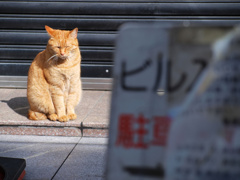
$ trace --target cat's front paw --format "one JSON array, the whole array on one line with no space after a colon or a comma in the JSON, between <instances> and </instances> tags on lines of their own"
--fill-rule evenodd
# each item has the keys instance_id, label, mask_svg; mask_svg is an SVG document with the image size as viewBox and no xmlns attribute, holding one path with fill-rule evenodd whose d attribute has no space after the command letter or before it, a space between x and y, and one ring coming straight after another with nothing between
<instances>
[{"instance_id":1,"label":"cat's front paw","mask_svg":"<svg viewBox=\"0 0 240 180\"><path fill-rule=\"evenodd\" d=\"M69 114L68 116L69 120L73 120L77 118L77 115L75 114Z\"/></svg>"},{"instance_id":2,"label":"cat's front paw","mask_svg":"<svg viewBox=\"0 0 240 180\"><path fill-rule=\"evenodd\" d=\"M57 114L51 114L47 116L49 117L48 118L53 121L56 121L58 118Z\"/></svg>"},{"instance_id":3,"label":"cat's front paw","mask_svg":"<svg viewBox=\"0 0 240 180\"><path fill-rule=\"evenodd\" d=\"M67 122L69 120L68 117L69 116L64 115L60 117L59 116L58 121L63 122Z\"/></svg>"}]
</instances>

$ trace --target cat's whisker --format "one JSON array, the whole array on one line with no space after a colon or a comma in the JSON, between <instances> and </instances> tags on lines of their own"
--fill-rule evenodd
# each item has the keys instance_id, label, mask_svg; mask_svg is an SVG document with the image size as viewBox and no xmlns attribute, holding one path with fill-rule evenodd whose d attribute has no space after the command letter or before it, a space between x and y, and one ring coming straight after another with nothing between
<instances>
[{"instance_id":1,"label":"cat's whisker","mask_svg":"<svg viewBox=\"0 0 240 180\"><path fill-rule=\"evenodd\" d=\"M52 56L47 60L47 62L53 58L57 56L57 54L56 54Z\"/></svg>"}]
</instances>

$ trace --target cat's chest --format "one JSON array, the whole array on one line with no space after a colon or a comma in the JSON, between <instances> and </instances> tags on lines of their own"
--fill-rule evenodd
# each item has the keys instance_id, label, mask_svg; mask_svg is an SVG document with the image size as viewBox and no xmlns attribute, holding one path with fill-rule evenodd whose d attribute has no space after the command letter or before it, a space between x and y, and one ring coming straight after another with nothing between
<instances>
[{"instance_id":1,"label":"cat's chest","mask_svg":"<svg viewBox=\"0 0 240 180\"><path fill-rule=\"evenodd\" d=\"M62 87L62 89L69 89L70 85L70 82L74 74L74 71L61 69L57 68L52 68L47 70L46 70L45 74L47 75L46 78L49 83L53 85L57 85Z\"/></svg>"},{"instance_id":2,"label":"cat's chest","mask_svg":"<svg viewBox=\"0 0 240 180\"><path fill-rule=\"evenodd\" d=\"M70 88L70 81L71 77L66 75L62 75L63 77L63 91L64 91L68 92Z\"/></svg>"}]
</instances>

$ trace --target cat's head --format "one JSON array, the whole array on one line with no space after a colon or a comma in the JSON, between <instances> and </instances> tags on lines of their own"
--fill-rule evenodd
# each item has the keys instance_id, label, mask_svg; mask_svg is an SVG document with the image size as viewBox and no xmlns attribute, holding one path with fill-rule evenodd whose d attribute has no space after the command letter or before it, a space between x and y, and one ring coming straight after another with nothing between
<instances>
[{"instance_id":1,"label":"cat's head","mask_svg":"<svg viewBox=\"0 0 240 180\"><path fill-rule=\"evenodd\" d=\"M53 29L48 26L45 26L46 31L47 31L50 36L47 47L48 50L54 58L52 59L62 59L60 60L70 59L74 54L77 50L79 48L77 36L78 28L76 28L71 31L61 30L57 30Z\"/></svg>"}]
</instances>

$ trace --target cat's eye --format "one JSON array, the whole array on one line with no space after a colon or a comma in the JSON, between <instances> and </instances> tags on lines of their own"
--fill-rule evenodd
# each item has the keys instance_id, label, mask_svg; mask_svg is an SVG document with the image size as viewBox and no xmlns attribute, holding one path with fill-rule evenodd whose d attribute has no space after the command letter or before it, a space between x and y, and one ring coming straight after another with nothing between
<instances>
[{"instance_id":1,"label":"cat's eye","mask_svg":"<svg viewBox=\"0 0 240 180\"><path fill-rule=\"evenodd\" d=\"M54 47L60 49L62 47L60 46L56 46ZM64 48L69 48L71 46L64 46Z\"/></svg>"}]
</instances>

